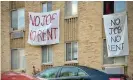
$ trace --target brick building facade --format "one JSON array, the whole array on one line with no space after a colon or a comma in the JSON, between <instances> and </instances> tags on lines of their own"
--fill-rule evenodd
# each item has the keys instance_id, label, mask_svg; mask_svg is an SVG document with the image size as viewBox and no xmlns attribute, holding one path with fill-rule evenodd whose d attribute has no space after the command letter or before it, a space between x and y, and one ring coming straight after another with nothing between
<instances>
[{"instance_id":1,"label":"brick building facade","mask_svg":"<svg viewBox=\"0 0 133 80\"><path fill-rule=\"evenodd\" d=\"M45 2L41 1L41 2L37 1L35 2L31 1L7 2L2 1L1 4L1 51L2 49L1 56L1 68L2 72L11 70L18 71L25 70L27 74L32 74L33 72L33 67L34 65L36 70L37 69L42 70L48 67L66 65L84 65L90 67L96 68L101 70L107 67L109 67L124 66L125 74L127 74L131 77L133 74L132 67L133 69L133 13L133 2L126 2L126 8L128 16L128 27L129 49L129 56L112 58L113 59L104 59L105 54L107 53L106 46L104 46L106 43L104 30L102 15L103 17L104 5L103 7L104 2L79 2L72 6L72 2L66 2L62 1L54 2ZM33 46L28 44L27 42L28 38L29 24L28 12L41 12L45 12L45 8L47 8L47 11L55 10L60 9L60 40L59 44L55 44L50 46L44 46L44 48L40 46ZM16 11L18 14L19 12L24 11L24 15L20 15L21 16L19 17L24 16L24 20L23 25L24 23L24 28L22 29L11 27L15 25L16 24L11 21L16 19L11 17L15 16L13 17L18 16L20 14L14 15ZM69 11L70 7L74 7L74 9L76 5L77 7L76 11L71 12L73 9ZM12 61L18 60L21 59L20 62L17 62L19 66L18 66ZM20 55L16 58L13 56L17 54L17 51ZM70 53L71 54L67 55L67 49L69 54L69 47L70 49ZM45 49L47 54L41 54L44 53ZM44 58L44 63L42 58L43 58L46 57L46 61ZM70 6L67 9L66 6ZM17 26L21 23L16 23L18 24ZM15 58L16 59L11 59L11 58ZM52 57L48 57L51 56L52 54ZM22 9L24 10L19 10ZM16 18L19 19L18 17ZM52 51L51 53L49 52ZM74 53L72 52L75 51Z\"/></svg>"}]
</instances>

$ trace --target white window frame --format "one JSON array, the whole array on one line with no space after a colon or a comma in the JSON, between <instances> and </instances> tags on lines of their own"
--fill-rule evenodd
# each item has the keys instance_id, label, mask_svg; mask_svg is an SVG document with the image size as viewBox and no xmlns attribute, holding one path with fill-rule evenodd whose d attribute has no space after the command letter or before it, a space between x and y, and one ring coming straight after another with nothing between
<instances>
[{"instance_id":1,"label":"white window frame","mask_svg":"<svg viewBox=\"0 0 133 80\"><path fill-rule=\"evenodd\" d=\"M24 31L25 29L25 8L17 8L19 9L14 9L10 11L10 16L11 24L9 25L11 25L10 29L12 30L10 30L11 32L18 31ZM21 9L24 9L24 25L22 29L13 30L15 29L12 27L12 11L16 11L19 12L17 11ZM17 17L18 19L18 14ZM18 21L17 24L19 23ZM18 25L17 28L19 27Z\"/></svg>"},{"instance_id":2,"label":"white window frame","mask_svg":"<svg viewBox=\"0 0 133 80\"><path fill-rule=\"evenodd\" d=\"M22 68L20 68L21 63L20 65L19 63L19 68L17 69L12 69L12 60L11 63L11 70L16 71L26 70L26 61L25 49L23 48L15 48L11 49L11 57L12 55L12 50L24 50L24 53L23 53L25 57L25 65L24 63L25 66ZM18 54L20 54L19 52ZM19 57L20 57L20 56L19 55Z\"/></svg>"},{"instance_id":3,"label":"white window frame","mask_svg":"<svg viewBox=\"0 0 133 80\"><path fill-rule=\"evenodd\" d=\"M53 50L52 46L48 45L44 47L47 48L47 54L46 52L47 56L47 61L45 62L42 61L42 64L47 64L45 65L50 64L52 64L53 63ZM48 54L49 50L48 52L49 48L51 48L52 52L52 56L51 59L52 59L49 63L48 61L49 57L49 52ZM42 54L44 54L43 51L43 46L42 49ZM43 59L43 55L41 58Z\"/></svg>"},{"instance_id":4,"label":"white window frame","mask_svg":"<svg viewBox=\"0 0 133 80\"><path fill-rule=\"evenodd\" d=\"M66 13L64 15L65 19L73 18L74 17L78 17L79 12L78 11L78 4L79 4L77 0L77 14L72 14L72 10L71 11L71 15L68 15L66 12L67 8L67 2L73 2L74 1L68 1L66 2L65 3L64 13ZM70 7L72 8L72 6Z\"/></svg>"},{"instance_id":5,"label":"white window frame","mask_svg":"<svg viewBox=\"0 0 133 80\"><path fill-rule=\"evenodd\" d=\"M71 42L66 42L65 45L65 63L78 63L78 43L77 41L73 41ZM71 57L71 60L69 61L67 61L67 57L66 48L66 44L70 43L71 45L71 55L72 55L72 44L74 42L76 42L77 44L77 60L72 60L72 56Z\"/></svg>"}]
</instances>

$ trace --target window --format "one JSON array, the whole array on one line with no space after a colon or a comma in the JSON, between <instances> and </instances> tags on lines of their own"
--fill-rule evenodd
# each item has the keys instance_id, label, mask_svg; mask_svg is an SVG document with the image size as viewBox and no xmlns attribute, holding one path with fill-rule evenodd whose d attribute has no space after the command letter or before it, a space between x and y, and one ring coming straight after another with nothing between
<instances>
[{"instance_id":1,"label":"window","mask_svg":"<svg viewBox=\"0 0 133 80\"><path fill-rule=\"evenodd\" d=\"M25 25L25 13L24 9L16 9L18 10L13 10L11 13L11 26L13 29L14 30L23 30Z\"/></svg>"},{"instance_id":2,"label":"window","mask_svg":"<svg viewBox=\"0 0 133 80\"><path fill-rule=\"evenodd\" d=\"M104 13L102 13L107 15L108 14L122 12L127 10L126 7L126 1L104 1ZM104 39L103 46L103 64L125 64L127 61L127 57L126 56L114 57L108 57L107 50L106 39Z\"/></svg>"},{"instance_id":3,"label":"window","mask_svg":"<svg viewBox=\"0 0 133 80\"><path fill-rule=\"evenodd\" d=\"M77 42L72 42L70 43L66 43L66 61L78 60L77 59L78 52L77 49L77 45L78 47Z\"/></svg>"},{"instance_id":4,"label":"window","mask_svg":"<svg viewBox=\"0 0 133 80\"><path fill-rule=\"evenodd\" d=\"M86 76L87 75L83 70L79 69L78 72L78 76Z\"/></svg>"},{"instance_id":5,"label":"window","mask_svg":"<svg viewBox=\"0 0 133 80\"><path fill-rule=\"evenodd\" d=\"M104 14L108 14L120 12L126 11L126 1L104 1Z\"/></svg>"},{"instance_id":6,"label":"window","mask_svg":"<svg viewBox=\"0 0 133 80\"><path fill-rule=\"evenodd\" d=\"M107 47L106 43L106 39L104 39L103 46L103 64L124 64L128 61L126 61L126 56L114 57L108 57Z\"/></svg>"},{"instance_id":7,"label":"window","mask_svg":"<svg viewBox=\"0 0 133 80\"><path fill-rule=\"evenodd\" d=\"M74 16L78 14L78 1L67 1L65 4L65 14L66 18L68 16Z\"/></svg>"},{"instance_id":8,"label":"window","mask_svg":"<svg viewBox=\"0 0 133 80\"><path fill-rule=\"evenodd\" d=\"M56 77L58 70L59 72L60 67L54 67L56 68L51 68L46 70L38 75L40 76L38 77L45 78L55 78Z\"/></svg>"},{"instance_id":9,"label":"window","mask_svg":"<svg viewBox=\"0 0 133 80\"><path fill-rule=\"evenodd\" d=\"M48 12L52 10L52 2L50 1L51 2L43 3L42 6L42 12Z\"/></svg>"},{"instance_id":10,"label":"window","mask_svg":"<svg viewBox=\"0 0 133 80\"><path fill-rule=\"evenodd\" d=\"M25 69L25 66L26 62L25 64L26 61L24 53L24 49L13 49L11 52L11 69Z\"/></svg>"},{"instance_id":11,"label":"window","mask_svg":"<svg viewBox=\"0 0 133 80\"><path fill-rule=\"evenodd\" d=\"M65 67L63 68L62 68L60 77L65 77L78 76L77 73L78 73L78 69L74 67Z\"/></svg>"},{"instance_id":12,"label":"window","mask_svg":"<svg viewBox=\"0 0 133 80\"><path fill-rule=\"evenodd\" d=\"M42 63L46 64L44 63L48 64L46 63L52 63L52 53L53 55L52 51L52 47L50 46L43 46L42 49Z\"/></svg>"}]
</instances>

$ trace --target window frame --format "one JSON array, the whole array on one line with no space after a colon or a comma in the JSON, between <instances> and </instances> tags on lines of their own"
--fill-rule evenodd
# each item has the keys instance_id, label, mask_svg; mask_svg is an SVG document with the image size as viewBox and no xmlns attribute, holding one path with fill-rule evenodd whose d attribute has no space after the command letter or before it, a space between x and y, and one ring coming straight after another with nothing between
<instances>
[{"instance_id":1,"label":"window frame","mask_svg":"<svg viewBox=\"0 0 133 80\"><path fill-rule=\"evenodd\" d=\"M103 50L104 46L104 40L106 40L106 34L104 37L105 31L101 31L103 32L102 35L103 36L102 43L103 43L102 46L102 55L101 53L102 59L102 63L103 67L114 66L119 66L120 65L127 66L128 58L128 56L125 56L125 60L124 61L126 62L122 63L119 63L115 62L115 61L117 57L114 57L113 62L113 64L104 64L104 53L103 55L104 49ZM123 11L117 12L115 11L116 9L115 10L116 6L115 8L115 2L114 0L114 12L113 13L105 14L104 13L104 7L105 9L104 4L104 0L103 2L103 6L102 10L103 8L103 13L101 14L106 15L117 13L119 13ZM125 12L126 11L127 13L127 2L125 0L126 6ZM103 23L103 19L102 17L102 21ZM104 28L104 24L103 27ZM105 29L103 29L103 30L104 30ZM108 54L108 53L107 52L107 54Z\"/></svg>"},{"instance_id":2,"label":"window frame","mask_svg":"<svg viewBox=\"0 0 133 80\"><path fill-rule=\"evenodd\" d=\"M78 42L77 41L73 41L71 42L66 42L65 45L65 63L78 63ZM66 44L70 43L71 45L71 55L74 54L72 52L72 43L76 42L77 44L77 60L73 60L72 57L73 56L71 56L71 60L69 61L67 61L67 56L66 47L67 49Z\"/></svg>"},{"instance_id":3,"label":"window frame","mask_svg":"<svg viewBox=\"0 0 133 80\"><path fill-rule=\"evenodd\" d=\"M25 8L23 7L23 8L12 9L12 10L10 10L10 32L16 32L16 31L25 31ZM14 22L12 21L12 11L17 11L18 14L18 10L20 10L20 9L24 9L24 26L23 26L23 29L18 29L19 26L17 26L17 29L15 31L14 28L12 27L12 22ZM17 18L18 18L18 15L17 15ZM17 22L17 24L20 22ZM19 21L19 20L18 20Z\"/></svg>"},{"instance_id":4,"label":"window frame","mask_svg":"<svg viewBox=\"0 0 133 80\"><path fill-rule=\"evenodd\" d=\"M66 2L73 2L71 1L65 1L65 5L64 8L65 6L64 11L65 15L64 13L64 19L67 19L74 18L78 17L79 12L78 11L79 10L78 7L79 2L77 1L77 14L72 15L72 9L71 11L71 15L67 15L69 14L66 15L66 10L67 4Z\"/></svg>"},{"instance_id":5,"label":"window frame","mask_svg":"<svg viewBox=\"0 0 133 80\"><path fill-rule=\"evenodd\" d=\"M48 45L47 46L43 46L41 47L42 49L42 54L45 54L43 52L43 48L47 48L47 54L46 52L47 56L47 60L45 64L45 62L43 62L43 57L42 55L41 60L42 64L47 65L48 64L52 64L53 63L53 50L52 46ZM48 54L49 50L48 52L49 48L51 48L52 52L52 57L51 58L52 60L49 62L48 63L49 57L49 52Z\"/></svg>"},{"instance_id":6,"label":"window frame","mask_svg":"<svg viewBox=\"0 0 133 80\"><path fill-rule=\"evenodd\" d=\"M11 58L10 56L11 60L10 62L11 64L11 70L15 71L26 70L26 60L25 49L23 48L12 48L10 52L11 54ZM24 50L24 54L23 52L25 59L25 63L23 68L20 67L20 63L19 66L19 68L15 69L12 68L12 50ZM21 56L19 56L19 60L20 59ZM19 54L21 53L16 53ZM20 62L21 61L19 61L19 62Z\"/></svg>"}]
</instances>

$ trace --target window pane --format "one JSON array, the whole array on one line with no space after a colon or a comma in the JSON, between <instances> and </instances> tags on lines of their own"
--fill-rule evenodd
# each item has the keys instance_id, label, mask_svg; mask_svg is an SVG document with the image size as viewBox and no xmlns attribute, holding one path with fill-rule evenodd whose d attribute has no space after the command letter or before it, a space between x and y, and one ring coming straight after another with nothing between
<instances>
[{"instance_id":1,"label":"window pane","mask_svg":"<svg viewBox=\"0 0 133 80\"><path fill-rule=\"evenodd\" d=\"M58 71L59 71L60 67L55 67L57 68L51 68L44 71L45 72L40 73L39 77L44 78L55 78Z\"/></svg>"},{"instance_id":2,"label":"window pane","mask_svg":"<svg viewBox=\"0 0 133 80\"><path fill-rule=\"evenodd\" d=\"M115 12L121 12L126 11L126 1L116 1L114 2Z\"/></svg>"},{"instance_id":3,"label":"window pane","mask_svg":"<svg viewBox=\"0 0 133 80\"><path fill-rule=\"evenodd\" d=\"M43 4L42 10L43 12L47 12L47 3Z\"/></svg>"},{"instance_id":4,"label":"window pane","mask_svg":"<svg viewBox=\"0 0 133 80\"><path fill-rule=\"evenodd\" d=\"M52 62L52 47L50 45L48 48L48 62Z\"/></svg>"},{"instance_id":5,"label":"window pane","mask_svg":"<svg viewBox=\"0 0 133 80\"><path fill-rule=\"evenodd\" d=\"M125 58L127 57L123 56L118 56L120 57L115 57L114 59L114 63L121 64L125 64L126 63Z\"/></svg>"},{"instance_id":6,"label":"window pane","mask_svg":"<svg viewBox=\"0 0 133 80\"><path fill-rule=\"evenodd\" d=\"M25 10L23 9L18 9L18 29L20 30L24 29L25 23Z\"/></svg>"},{"instance_id":7,"label":"window pane","mask_svg":"<svg viewBox=\"0 0 133 80\"><path fill-rule=\"evenodd\" d=\"M18 50L12 50L11 53L11 68L14 69L19 69L19 54Z\"/></svg>"},{"instance_id":8,"label":"window pane","mask_svg":"<svg viewBox=\"0 0 133 80\"><path fill-rule=\"evenodd\" d=\"M114 58L112 57L108 57L107 47L105 38L103 44L103 64L113 64L114 62Z\"/></svg>"},{"instance_id":9,"label":"window pane","mask_svg":"<svg viewBox=\"0 0 133 80\"><path fill-rule=\"evenodd\" d=\"M78 1L67 1L65 4L65 16L70 16L78 14Z\"/></svg>"},{"instance_id":10,"label":"window pane","mask_svg":"<svg viewBox=\"0 0 133 80\"><path fill-rule=\"evenodd\" d=\"M103 6L104 10L104 13L102 14L109 14L114 13L114 1L104 1L104 8Z\"/></svg>"},{"instance_id":11,"label":"window pane","mask_svg":"<svg viewBox=\"0 0 133 80\"><path fill-rule=\"evenodd\" d=\"M26 56L23 56L23 61L24 59L23 63L24 65L23 64L24 67L22 68L26 69Z\"/></svg>"},{"instance_id":12,"label":"window pane","mask_svg":"<svg viewBox=\"0 0 133 80\"><path fill-rule=\"evenodd\" d=\"M26 59L25 61L24 49L18 49L20 56L20 68L22 69L23 68L24 70L25 66L26 61L25 63Z\"/></svg>"},{"instance_id":13,"label":"window pane","mask_svg":"<svg viewBox=\"0 0 133 80\"><path fill-rule=\"evenodd\" d=\"M85 72L80 69L79 68L78 75L79 76L83 76L87 75Z\"/></svg>"},{"instance_id":14,"label":"window pane","mask_svg":"<svg viewBox=\"0 0 133 80\"><path fill-rule=\"evenodd\" d=\"M71 43L66 43L66 60L69 61L71 60Z\"/></svg>"},{"instance_id":15,"label":"window pane","mask_svg":"<svg viewBox=\"0 0 133 80\"><path fill-rule=\"evenodd\" d=\"M46 47L42 47L42 63L47 63L47 47L45 46Z\"/></svg>"},{"instance_id":16,"label":"window pane","mask_svg":"<svg viewBox=\"0 0 133 80\"><path fill-rule=\"evenodd\" d=\"M73 60L77 60L77 42L73 42L72 45L72 58Z\"/></svg>"},{"instance_id":17,"label":"window pane","mask_svg":"<svg viewBox=\"0 0 133 80\"><path fill-rule=\"evenodd\" d=\"M50 1L51 2L47 2L47 11L52 11L52 2Z\"/></svg>"},{"instance_id":18,"label":"window pane","mask_svg":"<svg viewBox=\"0 0 133 80\"><path fill-rule=\"evenodd\" d=\"M77 76L78 70L77 68L71 67L66 67L62 68L60 77L64 77Z\"/></svg>"},{"instance_id":19,"label":"window pane","mask_svg":"<svg viewBox=\"0 0 133 80\"><path fill-rule=\"evenodd\" d=\"M78 1L72 1L72 15L76 15L78 11L77 12L78 6Z\"/></svg>"},{"instance_id":20,"label":"window pane","mask_svg":"<svg viewBox=\"0 0 133 80\"><path fill-rule=\"evenodd\" d=\"M15 30L17 30L18 24L18 16L17 11L12 11L12 18L11 16L12 19L11 20L12 24L12 28Z\"/></svg>"},{"instance_id":21,"label":"window pane","mask_svg":"<svg viewBox=\"0 0 133 80\"><path fill-rule=\"evenodd\" d=\"M72 7L71 9L72 5L71 1L67 1L65 4L65 16L70 16L71 15Z\"/></svg>"}]
</instances>

